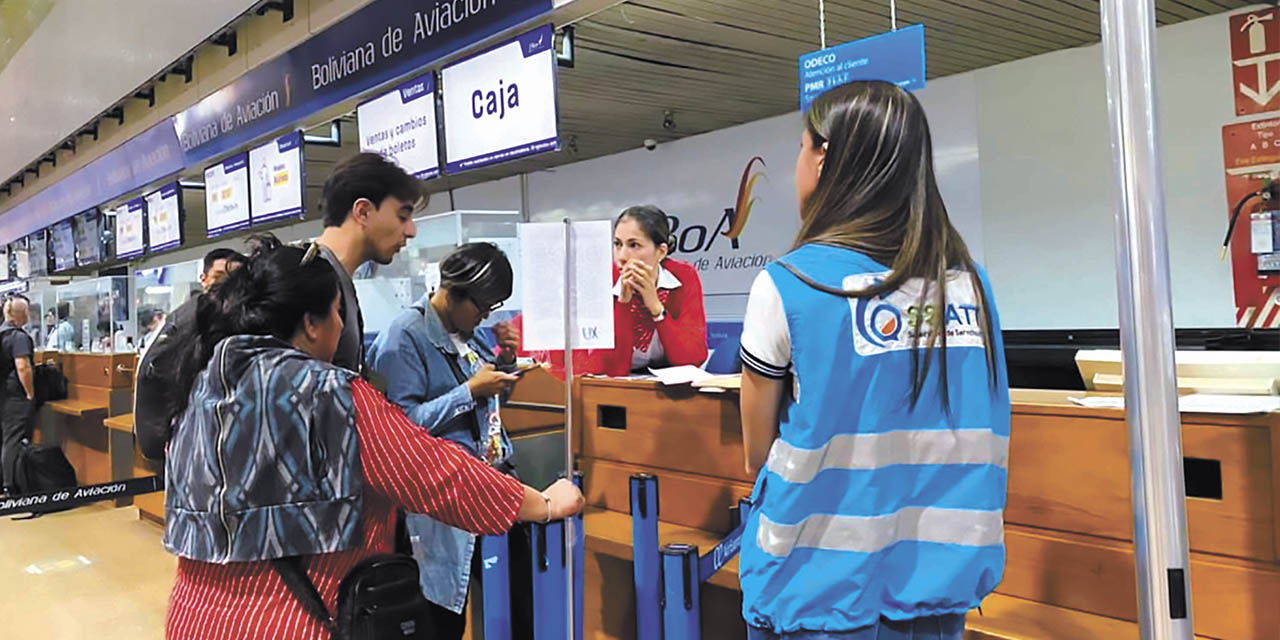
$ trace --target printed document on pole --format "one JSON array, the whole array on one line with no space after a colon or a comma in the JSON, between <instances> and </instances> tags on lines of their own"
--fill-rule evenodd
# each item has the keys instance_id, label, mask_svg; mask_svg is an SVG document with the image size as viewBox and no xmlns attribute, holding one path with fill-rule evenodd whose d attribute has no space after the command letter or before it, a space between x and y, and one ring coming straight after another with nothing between
<instances>
[{"instance_id":1,"label":"printed document on pole","mask_svg":"<svg viewBox=\"0 0 1280 640\"><path fill-rule=\"evenodd\" d=\"M564 286L566 259L571 266L570 306L575 349L614 349L612 285L612 233L610 220L585 222L523 223L519 227L521 273L529 280L523 290L522 342L524 351L561 350L565 348ZM572 235L572 256L565 255L566 226Z\"/></svg>"}]
</instances>

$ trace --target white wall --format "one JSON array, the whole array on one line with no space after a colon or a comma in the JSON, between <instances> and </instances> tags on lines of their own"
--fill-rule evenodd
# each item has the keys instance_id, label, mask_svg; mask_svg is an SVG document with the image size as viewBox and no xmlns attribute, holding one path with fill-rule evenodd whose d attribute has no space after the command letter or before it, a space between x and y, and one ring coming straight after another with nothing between
<instances>
[{"instance_id":1,"label":"white wall","mask_svg":"<svg viewBox=\"0 0 1280 640\"><path fill-rule=\"evenodd\" d=\"M983 228L986 260L1006 328L1117 327L1114 230L1115 180L1110 150L1101 49L1095 46L1049 54L973 72L977 80ZM1226 209L1220 126L1233 118L1226 13L1158 29L1158 90L1175 319L1179 327L1234 326L1234 316L1229 264L1218 261L1218 240L1225 231Z\"/></svg>"}]
</instances>

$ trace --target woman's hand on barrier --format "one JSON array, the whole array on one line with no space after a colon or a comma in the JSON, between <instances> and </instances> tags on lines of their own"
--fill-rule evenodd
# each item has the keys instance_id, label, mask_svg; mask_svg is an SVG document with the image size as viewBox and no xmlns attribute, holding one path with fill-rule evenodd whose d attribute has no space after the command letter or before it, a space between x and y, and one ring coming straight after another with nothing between
<instances>
[{"instance_id":1,"label":"woman's hand on barrier","mask_svg":"<svg viewBox=\"0 0 1280 640\"><path fill-rule=\"evenodd\" d=\"M499 350L499 360L504 364L510 364L515 362L520 345L521 337L521 332L509 323L505 322L497 323L493 328Z\"/></svg>"},{"instance_id":2,"label":"woman's hand on barrier","mask_svg":"<svg viewBox=\"0 0 1280 640\"><path fill-rule=\"evenodd\" d=\"M572 481L562 478L551 485L542 492L550 501L550 519L562 519L578 514L585 505L585 499L580 489Z\"/></svg>"},{"instance_id":3,"label":"woman's hand on barrier","mask_svg":"<svg viewBox=\"0 0 1280 640\"><path fill-rule=\"evenodd\" d=\"M518 376L497 371L492 365L486 364L469 379L467 383L473 399L485 398L501 394L510 388L513 383L518 380Z\"/></svg>"}]
</instances>

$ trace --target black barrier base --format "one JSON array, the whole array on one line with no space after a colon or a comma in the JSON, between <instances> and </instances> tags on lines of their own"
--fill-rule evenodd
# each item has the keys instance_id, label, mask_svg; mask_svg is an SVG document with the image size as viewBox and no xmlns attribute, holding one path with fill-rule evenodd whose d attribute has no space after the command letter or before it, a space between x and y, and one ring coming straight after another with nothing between
<instances>
[{"instance_id":1,"label":"black barrier base","mask_svg":"<svg viewBox=\"0 0 1280 640\"><path fill-rule=\"evenodd\" d=\"M87 485L42 492L11 496L0 500L0 516L19 514L33 514L26 519L46 513L64 510L96 502L151 493L163 490L163 482L160 476L154 475L146 477L92 485Z\"/></svg>"}]
</instances>

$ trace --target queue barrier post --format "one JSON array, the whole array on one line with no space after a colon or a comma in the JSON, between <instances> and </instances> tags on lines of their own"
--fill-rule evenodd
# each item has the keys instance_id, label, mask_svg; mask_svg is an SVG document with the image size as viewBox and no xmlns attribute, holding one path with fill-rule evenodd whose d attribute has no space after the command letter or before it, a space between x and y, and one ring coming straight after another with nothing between
<instances>
[{"instance_id":1,"label":"queue barrier post","mask_svg":"<svg viewBox=\"0 0 1280 640\"><path fill-rule=\"evenodd\" d=\"M662 627L664 640L700 640L700 601L701 577L699 573L699 558L697 546L682 544L671 544L661 549L663 586L662 611Z\"/></svg>"},{"instance_id":2,"label":"queue barrier post","mask_svg":"<svg viewBox=\"0 0 1280 640\"><path fill-rule=\"evenodd\" d=\"M662 566L660 559L658 535L658 479L653 474L633 474L630 479L630 502L632 521L633 572L636 600L636 640L663 640L661 619L660 597Z\"/></svg>"},{"instance_id":3,"label":"queue barrier post","mask_svg":"<svg viewBox=\"0 0 1280 640\"><path fill-rule=\"evenodd\" d=\"M480 578L482 601L482 623L484 640L512 640L511 620L509 535L481 536L479 542L482 565Z\"/></svg>"}]
</instances>

